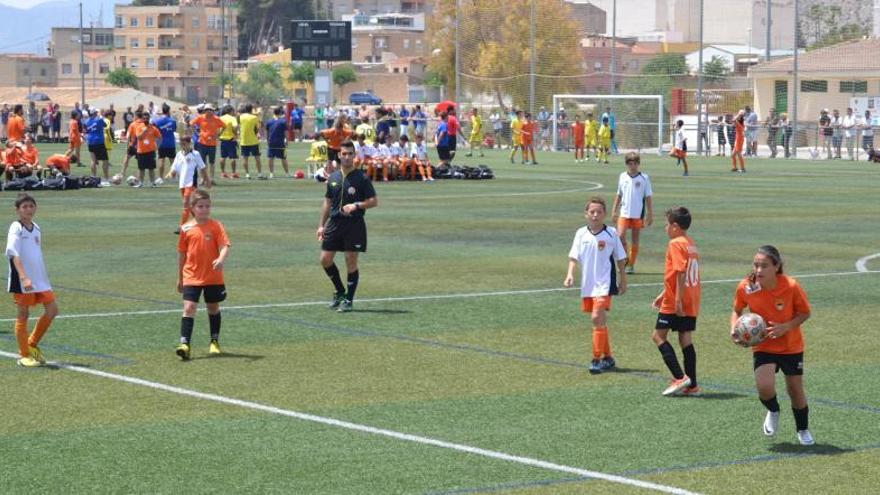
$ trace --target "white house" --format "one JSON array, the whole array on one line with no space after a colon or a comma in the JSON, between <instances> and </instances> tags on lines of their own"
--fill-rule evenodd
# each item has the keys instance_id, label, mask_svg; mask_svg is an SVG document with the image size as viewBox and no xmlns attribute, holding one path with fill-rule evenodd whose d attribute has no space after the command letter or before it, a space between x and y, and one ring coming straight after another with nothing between
<instances>
[{"instance_id":1,"label":"white house","mask_svg":"<svg viewBox=\"0 0 880 495\"><path fill-rule=\"evenodd\" d=\"M733 73L745 75L749 67L757 64L764 60L765 52L759 48L746 45L717 44L713 45L708 45L703 48L703 61L704 65L710 61L716 55L725 61L728 68ZM694 74L698 71L700 50L697 50L686 55L686 62L691 73ZM772 49L770 53L771 58L793 55L793 50L789 49Z\"/></svg>"}]
</instances>

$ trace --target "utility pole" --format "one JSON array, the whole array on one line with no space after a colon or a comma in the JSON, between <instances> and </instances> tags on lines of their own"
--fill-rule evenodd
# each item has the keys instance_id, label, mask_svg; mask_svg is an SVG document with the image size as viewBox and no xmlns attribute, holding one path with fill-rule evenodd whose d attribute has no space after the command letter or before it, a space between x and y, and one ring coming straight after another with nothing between
<instances>
[{"instance_id":1,"label":"utility pole","mask_svg":"<svg viewBox=\"0 0 880 495\"><path fill-rule=\"evenodd\" d=\"M697 156L701 155L703 151L703 141L700 134L704 131L708 133L708 129L703 129L703 117L702 113L703 101L702 97L703 93L702 85L703 81L703 35L704 13L704 0L700 0L699 7L699 47L698 68L697 91L697 115L698 123L697 127L698 131L697 142Z\"/></svg>"},{"instance_id":2,"label":"utility pole","mask_svg":"<svg viewBox=\"0 0 880 495\"><path fill-rule=\"evenodd\" d=\"M772 20L771 22L772 10L772 0L767 0L767 7L765 23L766 25L766 36L765 57L765 61L769 61L771 56L771 28Z\"/></svg>"},{"instance_id":3,"label":"utility pole","mask_svg":"<svg viewBox=\"0 0 880 495\"><path fill-rule=\"evenodd\" d=\"M85 99L85 84L84 61L84 41L83 18L83 5L81 1L79 4L79 33L80 55L80 68L81 90L81 97L80 108L84 108L86 102Z\"/></svg>"},{"instance_id":4,"label":"utility pole","mask_svg":"<svg viewBox=\"0 0 880 495\"><path fill-rule=\"evenodd\" d=\"M536 63L535 40L535 25L536 21L535 16L535 0L530 0L530 50L529 101L529 111L533 116L535 113L535 83Z\"/></svg>"},{"instance_id":5,"label":"utility pole","mask_svg":"<svg viewBox=\"0 0 880 495\"><path fill-rule=\"evenodd\" d=\"M226 4L225 0L221 0L221 30L220 53L220 73L221 95L220 100L224 102L226 95L225 64L226 29Z\"/></svg>"},{"instance_id":6,"label":"utility pole","mask_svg":"<svg viewBox=\"0 0 880 495\"><path fill-rule=\"evenodd\" d=\"M460 16L461 4L460 0L456 0L455 21L455 94L455 102L460 105L461 96L460 75Z\"/></svg>"},{"instance_id":7,"label":"utility pole","mask_svg":"<svg viewBox=\"0 0 880 495\"><path fill-rule=\"evenodd\" d=\"M799 93L798 76L798 43L800 26L799 25L799 0L794 0L794 36L793 73L792 104L792 116L790 120L792 127L792 135L789 144L791 148L791 156L796 159L797 155L798 121L797 105Z\"/></svg>"}]
</instances>

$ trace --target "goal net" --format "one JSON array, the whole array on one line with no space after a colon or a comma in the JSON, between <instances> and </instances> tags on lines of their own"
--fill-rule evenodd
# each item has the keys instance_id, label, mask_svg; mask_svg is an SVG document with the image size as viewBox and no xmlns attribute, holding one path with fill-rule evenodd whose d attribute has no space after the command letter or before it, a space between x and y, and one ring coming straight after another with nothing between
<instances>
[{"instance_id":1,"label":"goal net","mask_svg":"<svg viewBox=\"0 0 880 495\"><path fill-rule=\"evenodd\" d=\"M556 94L553 97L552 125L553 143L552 148L556 151L565 151L572 148L573 142L571 127L577 117L583 122L590 113L593 119L601 124L603 116L608 116L614 135L612 147L620 151L649 151L662 152L663 142L668 142L670 134L668 123L664 121L663 95L602 95Z\"/></svg>"}]
</instances>

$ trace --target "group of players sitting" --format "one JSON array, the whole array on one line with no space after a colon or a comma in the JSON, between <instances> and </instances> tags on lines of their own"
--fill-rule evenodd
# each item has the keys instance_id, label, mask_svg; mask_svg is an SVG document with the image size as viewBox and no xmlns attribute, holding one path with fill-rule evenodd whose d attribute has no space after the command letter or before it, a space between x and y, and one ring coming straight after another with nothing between
<instances>
[{"instance_id":1,"label":"group of players sitting","mask_svg":"<svg viewBox=\"0 0 880 495\"><path fill-rule=\"evenodd\" d=\"M401 135L396 142L390 134L384 135L384 142L375 142L363 133L355 134L355 155L354 166L365 170L367 176L373 181L381 180L385 182L392 180L420 180L424 182L434 182L433 168L428 157L427 147L421 134L415 135L415 142L410 143L407 135ZM319 170L315 177L319 180L332 172L333 163L328 160L328 144L319 137L312 145L308 161L316 163L327 163L323 170Z\"/></svg>"},{"instance_id":2,"label":"group of players sitting","mask_svg":"<svg viewBox=\"0 0 880 495\"><path fill-rule=\"evenodd\" d=\"M76 163L77 159L72 148L63 154L54 154L48 157L44 164L40 162L39 153L31 136L27 135L22 142L11 140L7 142L5 148L0 153L0 160L4 168L6 181L33 176L41 179L45 177L60 175L70 175L70 163Z\"/></svg>"}]
</instances>

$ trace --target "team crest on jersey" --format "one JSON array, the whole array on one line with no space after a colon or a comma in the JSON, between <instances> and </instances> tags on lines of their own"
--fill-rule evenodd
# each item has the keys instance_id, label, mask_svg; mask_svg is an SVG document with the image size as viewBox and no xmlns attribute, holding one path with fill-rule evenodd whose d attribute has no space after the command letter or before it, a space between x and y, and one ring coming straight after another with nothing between
<instances>
[{"instance_id":1,"label":"team crest on jersey","mask_svg":"<svg viewBox=\"0 0 880 495\"><path fill-rule=\"evenodd\" d=\"M641 188L642 184L639 182L635 182L634 185L634 187L638 189L639 188Z\"/></svg>"},{"instance_id":2,"label":"team crest on jersey","mask_svg":"<svg viewBox=\"0 0 880 495\"><path fill-rule=\"evenodd\" d=\"M207 242L208 241L212 240L212 235L209 233L205 233L204 238Z\"/></svg>"},{"instance_id":3,"label":"team crest on jersey","mask_svg":"<svg viewBox=\"0 0 880 495\"><path fill-rule=\"evenodd\" d=\"M775 307L778 311L782 311L784 308L785 304L783 299L776 298L774 302Z\"/></svg>"},{"instance_id":4,"label":"team crest on jersey","mask_svg":"<svg viewBox=\"0 0 880 495\"><path fill-rule=\"evenodd\" d=\"M606 245L606 241L602 240L599 240L597 243L598 248L600 251L604 249Z\"/></svg>"},{"instance_id":5,"label":"team crest on jersey","mask_svg":"<svg viewBox=\"0 0 880 495\"><path fill-rule=\"evenodd\" d=\"M347 189L347 193L350 195L354 195L356 192L356 188L352 186L351 186Z\"/></svg>"},{"instance_id":6,"label":"team crest on jersey","mask_svg":"<svg viewBox=\"0 0 880 495\"><path fill-rule=\"evenodd\" d=\"M34 239L35 244L40 245L40 236L35 236Z\"/></svg>"}]
</instances>

